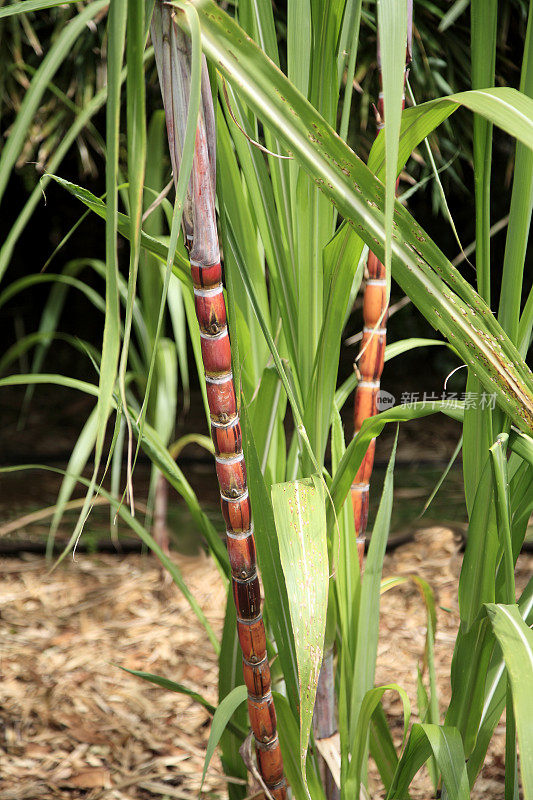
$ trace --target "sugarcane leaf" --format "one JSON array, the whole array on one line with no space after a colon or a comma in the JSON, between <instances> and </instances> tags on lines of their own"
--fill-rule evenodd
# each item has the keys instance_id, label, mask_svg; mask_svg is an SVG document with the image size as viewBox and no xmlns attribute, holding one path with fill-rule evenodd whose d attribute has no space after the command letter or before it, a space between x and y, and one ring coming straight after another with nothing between
<instances>
[{"instance_id":1,"label":"sugarcane leaf","mask_svg":"<svg viewBox=\"0 0 533 800\"><path fill-rule=\"evenodd\" d=\"M363 706L366 693L373 688L377 653L379 625L380 587L384 556L389 532L392 508L394 467L398 435L397 431L386 474L383 489L366 560L358 607L357 634L350 703L350 716L348 725L349 749L352 759L346 773L348 795L359 796L362 766L367 740L367 731L370 718L380 697L376 694L374 706L372 699L368 699L369 707ZM364 713L368 713L368 720L362 723L363 718ZM361 723L364 728L364 734L361 740ZM406 725L409 717L409 710L407 710Z\"/></svg>"},{"instance_id":2,"label":"sugarcane leaf","mask_svg":"<svg viewBox=\"0 0 533 800\"><path fill-rule=\"evenodd\" d=\"M283 758L285 775L296 800L306 800L307 796L306 786L301 776L299 753L299 731L298 724L286 698L278 692L274 691L273 694L278 724L278 734ZM307 787L312 800L324 800L325 796L323 788L310 760L307 764Z\"/></svg>"},{"instance_id":3,"label":"sugarcane leaf","mask_svg":"<svg viewBox=\"0 0 533 800\"><path fill-rule=\"evenodd\" d=\"M396 177L404 87L405 59L407 47L407 0L380 0L377 7L379 46L379 55L381 66L385 126L384 131L385 157L385 244L384 263L387 279L387 301L390 295L391 253Z\"/></svg>"},{"instance_id":4,"label":"sugarcane leaf","mask_svg":"<svg viewBox=\"0 0 533 800\"><path fill-rule=\"evenodd\" d=\"M68 462L66 470L68 474L63 478L57 499L54 514L51 521L47 542L47 556L51 558L56 533L62 519L66 504L71 496L77 482L76 476L83 473L95 444L98 423L97 410L95 407L86 421L73 449Z\"/></svg>"},{"instance_id":5,"label":"sugarcane leaf","mask_svg":"<svg viewBox=\"0 0 533 800\"><path fill-rule=\"evenodd\" d=\"M90 354L93 361L97 364L99 356L99 350L88 342L72 335L60 333L50 333L43 331L37 331L20 339L7 349L0 359L0 375L5 372L8 366L25 354L35 346L48 346L52 341L59 340L67 343L84 355Z\"/></svg>"},{"instance_id":6,"label":"sugarcane leaf","mask_svg":"<svg viewBox=\"0 0 533 800\"><path fill-rule=\"evenodd\" d=\"M71 49L75 41L86 28L88 22L104 9L108 0L96 0L90 4L86 6L62 29L50 48L36 72L24 97L0 156L0 200L4 193L13 168L26 140L26 133L35 116L37 110L49 83ZM7 16L6 11L18 12L17 6L13 5L6 9L0 9L0 16Z\"/></svg>"},{"instance_id":7,"label":"sugarcane leaf","mask_svg":"<svg viewBox=\"0 0 533 800\"><path fill-rule=\"evenodd\" d=\"M533 199L533 153L523 143L517 142L516 148L513 183L506 239L498 317L502 326L522 352L526 352L521 338L529 339L531 332L531 325L526 325L520 337L520 313L521 307L525 257L529 236ZM530 3L520 83L520 90L529 97L533 97L533 7Z\"/></svg>"},{"instance_id":8,"label":"sugarcane leaf","mask_svg":"<svg viewBox=\"0 0 533 800\"><path fill-rule=\"evenodd\" d=\"M228 79L234 81L249 105L276 134L287 149L316 181L342 214L355 225L356 231L381 260L384 256L384 200L383 187L318 114L254 44L243 36L238 27L221 9L208 0L193 0L200 17L204 50ZM429 321L450 339L465 362L475 370L487 391L496 393L497 401L519 427L526 431L533 428L533 394L530 375L516 350L497 324L488 308L403 207L397 201L395 209L392 244L392 271L396 279ZM519 134L533 144L533 123L526 117L532 101L519 93L512 119L520 129ZM511 105L500 97L499 109L510 109ZM483 108L487 93L481 92ZM440 101L453 107L454 101ZM442 277L450 284L447 288Z\"/></svg>"},{"instance_id":9,"label":"sugarcane leaf","mask_svg":"<svg viewBox=\"0 0 533 800\"><path fill-rule=\"evenodd\" d=\"M398 693L402 702L404 722L403 737L405 741L411 714L410 702L407 693L396 683L389 684L369 689L365 694L361 703L357 724L355 739L351 754L350 762L347 773L346 782L344 790L347 797L358 797L368 733L372 718L386 691L394 691Z\"/></svg>"},{"instance_id":10,"label":"sugarcane leaf","mask_svg":"<svg viewBox=\"0 0 533 800\"><path fill-rule=\"evenodd\" d=\"M219 200L231 221L231 226L238 241L257 298L265 318L268 319L268 295L263 260L260 256L255 228L252 217L253 210L249 205L227 127L222 114L218 113L218 147L219 157L217 173L218 187L217 192ZM231 257L231 251L228 251L225 261L225 272L229 288L228 274L231 268L231 292L235 304L243 315L254 344L246 353L246 357L242 362L242 370L253 387L257 385L268 356L268 349L253 310L246 301L246 291Z\"/></svg>"},{"instance_id":11,"label":"sugarcane leaf","mask_svg":"<svg viewBox=\"0 0 533 800\"><path fill-rule=\"evenodd\" d=\"M192 690L180 683L175 682L162 676L157 675L142 671L129 669L120 665L116 665L123 671L147 681L170 691L186 695L200 704L211 714L215 714L216 708L207 699L200 694Z\"/></svg>"},{"instance_id":12,"label":"sugarcane leaf","mask_svg":"<svg viewBox=\"0 0 533 800\"><path fill-rule=\"evenodd\" d=\"M270 284L278 303L284 327L291 334L286 337L288 349L295 359L296 333L294 285L290 279L289 257L283 237L283 226L278 215L276 200L268 167L261 153L249 141L246 137L237 131L233 136L233 142L246 183L249 201L265 251L265 255L268 266ZM239 124L251 136L254 132L250 125L242 103L230 84L225 84L233 112ZM218 119L219 129L227 124L220 113ZM226 234L222 225L223 236Z\"/></svg>"},{"instance_id":13,"label":"sugarcane leaf","mask_svg":"<svg viewBox=\"0 0 533 800\"><path fill-rule=\"evenodd\" d=\"M26 13L43 10L56 7L60 5L70 4L78 1L76 0L25 0L22 2L17 2L1 9L0 10L0 19L11 16Z\"/></svg>"},{"instance_id":14,"label":"sugarcane leaf","mask_svg":"<svg viewBox=\"0 0 533 800\"><path fill-rule=\"evenodd\" d=\"M414 723L407 744L398 765L393 783L387 796L387 800L402 800L407 796L409 784L416 773L432 754L434 755L450 800L469 800L470 795L463 747L460 735L456 728L423 723Z\"/></svg>"},{"instance_id":15,"label":"sugarcane leaf","mask_svg":"<svg viewBox=\"0 0 533 800\"><path fill-rule=\"evenodd\" d=\"M270 449L272 445L278 421L283 419L284 414L282 413L286 406L286 401L281 402L281 382L276 370L272 367L266 367L263 371L260 384L248 409L262 473L265 475L267 484L275 482L275 475L272 476L273 480L269 480L266 475L269 459Z\"/></svg>"},{"instance_id":16,"label":"sugarcane leaf","mask_svg":"<svg viewBox=\"0 0 533 800\"><path fill-rule=\"evenodd\" d=\"M505 707L507 678L505 671L505 666L500 647L496 645L486 675L484 702L475 747L468 759L467 768L471 787L483 765L489 744ZM530 627L533 622L533 578L531 578L518 603L521 616Z\"/></svg>"},{"instance_id":17,"label":"sugarcane leaf","mask_svg":"<svg viewBox=\"0 0 533 800\"><path fill-rule=\"evenodd\" d=\"M126 375L131 334L134 303L137 289L137 280L140 256L140 241L146 154L146 110L143 54L145 41L144 30L144 17L145 3L141 0L129 0L127 7L126 57L128 70L126 89L128 178L128 206L130 214L130 254L128 276L128 286L122 343L118 373L118 382L122 404L122 408L128 432L128 452L126 474L126 498L133 509L132 457L133 445L132 429L127 406L126 389ZM114 235L116 240L118 233L118 221L114 218ZM150 373L147 381L146 394L148 398L150 390ZM157 330L153 357L156 358L157 342Z\"/></svg>"},{"instance_id":18,"label":"sugarcane leaf","mask_svg":"<svg viewBox=\"0 0 533 800\"><path fill-rule=\"evenodd\" d=\"M347 69L342 108L342 114L339 129L339 136L346 141L349 127L351 104L354 85L354 78L362 8L362 0L349 0L346 3L343 24L339 41L338 55L339 77L339 83L343 76L345 60Z\"/></svg>"},{"instance_id":19,"label":"sugarcane leaf","mask_svg":"<svg viewBox=\"0 0 533 800\"><path fill-rule=\"evenodd\" d=\"M120 665L117 665L121 670L134 676L142 679L169 691L187 696L202 706L213 716L216 712L217 708L210 703L204 696L180 683L171 680L164 677L143 671L129 669ZM243 738L247 735L244 728L237 727L234 722L230 721L227 727L233 734Z\"/></svg>"},{"instance_id":20,"label":"sugarcane leaf","mask_svg":"<svg viewBox=\"0 0 533 800\"><path fill-rule=\"evenodd\" d=\"M241 685L234 688L220 703L215 712L212 723L205 757L201 781L200 790L202 789L206 773L212 757L217 746L233 715L238 708L247 698L247 689L245 685Z\"/></svg>"},{"instance_id":21,"label":"sugarcane leaf","mask_svg":"<svg viewBox=\"0 0 533 800\"><path fill-rule=\"evenodd\" d=\"M514 603L516 597L514 571L514 562L512 542L511 525L510 491L507 458L507 450L508 434L500 434L495 443L490 449L491 462L498 535L500 540L500 546L503 553L503 572L505 577L504 588L505 602Z\"/></svg>"},{"instance_id":22,"label":"sugarcane leaf","mask_svg":"<svg viewBox=\"0 0 533 800\"><path fill-rule=\"evenodd\" d=\"M100 367L97 408L97 426L93 472L86 496L71 539L77 541L90 511L91 503L97 489L97 479L102 459L106 430L113 406L113 396L117 374L120 346L120 309L117 247L118 175L120 117L121 74L125 41L127 8L114 4L110 7L108 22L108 39L107 74L108 92L106 110L106 138L107 146L106 169L105 236L106 290L105 294L106 308Z\"/></svg>"},{"instance_id":23,"label":"sugarcane leaf","mask_svg":"<svg viewBox=\"0 0 533 800\"><path fill-rule=\"evenodd\" d=\"M446 341L416 337L404 339L388 344L385 351L385 362L413 349L421 348L431 346L446 346L454 353L454 348Z\"/></svg>"},{"instance_id":24,"label":"sugarcane leaf","mask_svg":"<svg viewBox=\"0 0 533 800\"><path fill-rule=\"evenodd\" d=\"M380 433L386 423L399 422L423 417L440 411L457 419L462 419L462 404L456 402L436 401L429 403L420 402L394 407L365 420L357 436L353 438L345 452L333 478L330 490L336 512L338 513L347 496L354 477L368 448L371 439ZM333 518L328 507L328 526L333 523Z\"/></svg>"},{"instance_id":25,"label":"sugarcane leaf","mask_svg":"<svg viewBox=\"0 0 533 800\"><path fill-rule=\"evenodd\" d=\"M273 507L282 565L286 583L296 652L300 690L300 767L303 780L306 785L306 774L305 767L319 673L322 661L328 597L329 571L326 534L325 493L320 479L315 477L274 485L271 490Z\"/></svg>"},{"instance_id":26,"label":"sugarcane leaf","mask_svg":"<svg viewBox=\"0 0 533 800\"><path fill-rule=\"evenodd\" d=\"M61 140L48 162L48 173L52 174L56 172L77 137L90 120L100 109L105 104L107 97L107 85L96 93L77 114L72 124ZM23 208L12 225L0 249L0 278L4 273L10 261L14 247L37 205L42 199L43 191L50 180L50 174L45 174L30 194ZM145 61L153 57L153 48L145 52ZM121 72L121 83L126 79L126 69ZM12 4L8 9L14 8Z\"/></svg>"},{"instance_id":27,"label":"sugarcane leaf","mask_svg":"<svg viewBox=\"0 0 533 800\"><path fill-rule=\"evenodd\" d=\"M464 91L425 102L404 110L402 116L397 172L401 171L412 151L437 127L462 106L496 125L531 149L533 148L533 119L532 114L533 100L520 91L507 87L494 87ZM368 162L369 169L380 178L384 175L385 163L385 141L381 132L373 144Z\"/></svg>"},{"instance_id":28,"label":"sugarcane leaf","mask_svg":"<svg viewBox=\"0 0 533 800\"><path fill-rule=\"evenodd\" d=\"M448 475L462 449L463 439L461 434L461 436L454 451L450 458L446 467L442 473L430 495L425 503L420 515L421 516L427 511Z\"/></svg>"},{"instance_id":29,"label":"sugarcane leaf","mask_svg":"<svg viewBox=\"0 0 533 800\"><path fill-rule=\"evenodd\" d=\"M330 411L336 387L342 330L339 320L343 320L349 311L350 293L345 290L347 286L359 286L363 275L363 263L361 256L364 242L346 225L343 236L335 237L323 250L324 278L324 308L322 325L316 351L311 383L306 404L307 414L303 419L316 452L322 455L325 450L330 422Z\"/></svg>"},{"instance_id":30,"label":"sugarcane leaf","mask_svg":"<svg viewBox=\"0 0 533 800\"><path fill-rule=\"evenodd\" d=\"M388 791L392 783L399 760L383 708L380 703L374 711L371 722L369 736L369 740L370 752L375 762L380 774L385 790Z\"/></svg>"},{"instance_id":31,"label":"sugarcane leaf","mask_svg":"<svg viewBox=\"0 0 533 800\"><path fill-rule=\"evenodd\" d=\"M471 0L455 0L450 7L442 17L438 27L438 32L443 32L453 25L457 18L467 9L470 4Z\"/></svg>"},{"instance_id":32,"label":"sugarcane leaf","mask_svg":"<svg viewBox=\"0 0 533 800\"><path fill-rule=\"evenodd\" d=\"M533 750L533 699L531 693L531 687L533 680L533 633L523 620L516 605L488 604L486 608L493 630L502 650L511 686L521 760L521 775L525 800L533 799L533 763L529 755Z\"/></svg>"},{"instance_id":33,"label":"sugarcane leaf","mask_svg":"<svg viewBox=\"0 0 533 800\"><path fill-rule=\"evenodd\" d=\"M473 121L473 157L475 190L476 260L476 275L478 291L490 306L490 185L492 154L492 124L477 114ZM471 68L472 86L474 90L493 85L495 78L498 0L471 0Z\"/></svg>"},{"instance_id":34,"label":"sugarcane leaf","mask_svg":"<svg viewBox=\"0 0 533 800\"><path fill-rule=\"evenodd\" d=\"M489 460L486 458L483 472L477 487L474 504L470 517L467 536L467 543L459 583L459 603L461 619L467 629L475 621L483 602L494 602L495 596L494 577L499 548L493 492L493 482Z\"/></svg>"},{"instance_id":35,"label":"sugarcane leaf","mask_svg":"<svg viewBox=\"0 0 533 800\"><path fill-rule=\"evenodd\" d=\"M349 653L349 662L353 665L357 619L357 611L360 588L360 574L355 531L354 516L351 502L349 499L343 506L341 512L338 516L339 532L339 543L338 547L333 546L333 565L336 577L334 584L337 596L338 617L342 633L342 645L343 653ZM346 450L341 418L339 412L334 408L332 412L331 431L331 448L332 470L334 475ZM347 699L344 705L348 705Z\"/></svg>"},{"instance_id":36,"label":"sugarcane leaf","mask_svg":"<svg viewBox=\"0 0 533 800\"><path fill-rule=\"evenodd\" d=\"M10 283L0 295L0 308L19 292L37 285L47 283L61 284L75 288L82 292L89 301L100 311L105 311L105 304L100 294L93 288L83 281L78 279L73 276L53 273L39 273L28 275Z\"/></svg>"},{"instance_id":37,"label":"sugarcane leaf","mask_svg":"<svg viewBox=\"0 0 533 800\"><path fill-rule=\"evenodd\" d=\"M106 210L105 203L86 189L55 175L50 175L51 178L68 191L88 208L102 218L106 219ZM160 260L166 262L168 257L169 247L160 239L154 237L142 231L141 236L141 246ZM188 285L190 284L190 275L189 262L178 249L174 254L173 269L178 278ZM130 235L130 223L129 216L118 212L118 232L127 239Z\"/></svg>"}]
</instances>

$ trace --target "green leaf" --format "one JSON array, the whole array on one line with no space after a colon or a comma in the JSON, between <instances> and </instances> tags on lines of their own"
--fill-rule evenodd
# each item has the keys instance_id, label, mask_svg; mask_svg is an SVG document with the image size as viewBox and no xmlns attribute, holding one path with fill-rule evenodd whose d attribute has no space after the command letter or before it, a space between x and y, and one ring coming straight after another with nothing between
<instances>
[{"instance_id":1,"label":"green leaf","mask_svg":"<svg viewBox=\"0 0 533 800\"><path fill-rule=\"evenodd\" d=\"M474 118L473 144L475 196L476 250L476 272L478 291L490 306L490 188L492 153L492 125L477 114ZM471 62L472 86L474 90L493 85L495 78L498 0L471 0Z\"/></svg>"},{"instance_id":2,"label":"green leaf","mask_svg":"<svg viewBox=\"0 0 533 800\"><path fill-rule=\"evenodd\" d=\"M409 699L407 693L398 685L394 683L369 689L363 697L357 722L356 733L346 780L346 784L342 790L346 798L359 796L361 778L370 724L374 714L386 691L394 691L398 693L403 704L404 725L403 736L405 741L411 712Z\"/></svg>"},{"instance_id":3,"label":"green leaf","mask_svg":"<svg viewBox=\"0 0 533 800\"><path fill-rule=\"evenodd\" d=\"M389 532L392 507L394 467L398 434L397 431L386 474L381 498L369 546L361 588L358 611L357 632L350 704L350 714L348 730L352 763L343 768L348 770L346 780L355 784L349 791L349 795L358 797L363 759L363 751L366 746L368 724L379 697L369 711L365 729L364 739L360 740L361 732L360 724L365 694L373 688L378 645L379 625L380 589L383 562Z\"/></svg>"},{"instance_id":4,"label":"green leaf","mask_svg":"<svg viewBox=\"0 0 533 800\"><path fill-rule=\"evenodd\" d=\"M513 183L506 239L498 317L501 324L512 340L520 347L519 326L524 274L524 264L529 235L533 201L533 152L522 143L518 141L516 148ZM529 97L533 97L533 5L530 3L520 85L520 90Z\"/></svg>"},{"instance_id":5,"label":"green leaf","mask_svg":"<svg viewBox=\"0 0 533 800\"><path fill-rule=\"evenodd\" d=\"M105 242L106 264L106 308L99 378L94 466L86 497L72 536L75 541L81 533L91 507L101 463L108 421L112 410L120 347L120 312L117 237L118 194L117 187L119 150L121 74L126 28L126 9L114 3L110 9L108 23L108 40L107 73L108 91L106 111L106 137L107 147L106 170L106 227Z\"/></svg>"},{"instance_id":6,"label":"green leaf","mask_svg":"<svg viewBox=\"0 0 533 800\"><path fill-rule=\"evenodd\" d=\"M412 727L408 742L400 760L392 786L387 796L387 800L403 800L408 794L408 788L415 774L432 754L435 758L450 800L469 800L470 795L463 747L460 733L454 728L450 727L416 723Z\"/></svg>"},{"instance_id":7,"label":"green leaf","mask_svg":"<svg viewBox=\"0 0 533 800\"><path fill-rule=\"evenodd\" d=\"M133 670L117 665L121 669L126 672L154 684L170 691L185 695L199 703L213 715L217 708L207 701L203 696L196 692L181 684L160 676L142 671Z\"/></svg>"},{"instance_id":8,"label":"green leaf","mask_svg":"<svg viewBox=\"0 0 533 800\"><path fill-rule=\"evenodd\" d=\"M245 38L231 19L213 3L206 0L193 0L200 17L204 50L228 79L234 81L249 105L274 132L341 212L354 226L358 234L382 260L385 235L383 187L319 115L253 43ZM395 224L391 247L393 275L430 322L441 330L454 345L465 362L473 368L489 392L496 392L498 402L522 430L533 429L533 393L530 376L518 353L496 324L489 310L398 201L395 206ZM513 134L523 136L533 145L533 122L527 115L533 107L533 101L516 92L511 103L498 89L498 104L508 128L512 113ZM439 101L452 108L459 101ZM480 96L485 103L487 92L479 92ZM468 296L469 307L464 303L463 296ZM448 288L442 278L449 282Z\"/></svg>"},{"instance_id":9,"label":"green leaf","mask_svg":"<svg viewBox=\"0 0 533 800\"><path fill-rule=\"evenodd\" d=\"M384 262L387 278L387 297L390 296L391 243L392 239L396 176L405 78L404 74L407 39L407 0L380 0L377 5L378 17L378 30L384 106L385 174L385 257Z\"/></svg>"},{"instance_id":10,"label":"green leaf","mask_svg":"<svg viewBox=\"0 0 533 800\"><path fill-rule=\"evenodd\" d=\"M67 190L88 208L102 218L106 219L106 208L104 202L89 191L58 176L52 175L53 179ZM168 257L169 247L159 239L154 238L143 231L141 235L141 246L160 260L166 262ZM186 285L190 285L190 272L189 263L177 249L174 255L173 270L177 277ZM130 219L127 214L118 213L118 232L128 239L130 235Z\"/></svg>"},{"instance_id":11,"label":"green leaf","mask_svg":"<svg viewBox=\"0 0 533 800\"><path fill-rule=\"evenodd\" d=\"M59 34L35 74L28 89L24 92L24 98L20 107L17 111L14 123L10 129L10 134L3 148L0 160L0 199L2 198L12 171L25 141L27 131L35 117L36 112L49 83L71 49L75 41L86 29L87 23L103 10L107 4L107 0L96 0L87 6L70 21ZM7 9L0 9L0 16L7 16L11 13L19 13L23 4L11 6Z\"/></svg>"},{"instance_id":12,"label":"green leaf","mask_svg":"<svg viewBox=\"0 0 533 800\"><path fill-rule=\"evenodd\" d=\"M378 435L387 423L419 418L441 411L459 419L462 417L462 406L458 403L449 404L445 402L437 401L430 403L419 402L391 408L365 420L357 436L353 438L345 452L333 478L330 490L336 512L339 512L347 496L354 477L368 448L371 439ZM333 522L332 515L328 506L328 529Z\"/></svg>"},{"instance_id":13,"label":"green leaf","mask_svg":"<svg viewBox=\"0 0 533 800\"><path fill-rule=\"evenodd\" d=\"M506 602L513 604L516 600L514 570L514 562L511 531L511 519L510 498L507 456L507 447L508 435L501 434L490 449L493 482L494 488L498 534L500 539L500 545L503 552L503 563L505 578L505 586Z\"/></svg>"},{"instance_id":14,"label":"green leaf","mask_svg":"<svg viewBox=\"0 0 533 800\"><path fill-rule=\"evenodd\" d=\"M529 148L533 149L533 100L520 91L507 87L495 87L470 90L440 97L404 110L402 117L397 169L398 174L407 161L412 151L434 130L461 106L466 108L513 136ZM368 163L368 168L380 178L385 174L385 141L381 132L373 144Z\"/></svg>"},{"instance_id":15,"label":"green leaf","mask_svg":"<svg viewBox=\"0 0 533 800\"><path fill-rule=\"evenodd\" d=\"M525 800L533 799L533 762L530 756L533 751L533 700L531 689L533 682L533 633L523 620L516 605L487 604L486 608L496 637L501 647L511 685L515 718L521 759L520 763L523 788Z\"/></svg>"},{"instance_id":16,"label":"green leaf","mask_svg":"<svg viewBox=\"0 0 533 800\"><path fill-rule=\"evenodd\" d=\"M23 0L23 2L14 2L8 6L0 9L0 19L10 16L53 8L58 6L77 2L77 0Z\"/></svg>"},{"instance_id":17,"label":"green leaf","mask_svg":"<svg viewBox=\"0 0 533 800\"><path fill-rule=\"evenodd\" d=\"M272 489L272 499L282 565L285 577L295 643L300 687L300 760L302 777L306 784L305 767L318 679L322 661L328 597L329 573L326 532L325 495L323 485L318 477L273 485Z\"/></svg>"},{"instance_id":18,"label":"green leaf","mask_svg":"<svg viewBox=\"0 0 533 800\"><path fill-rule=\"evenodd\" d=\"M237 709L247 698L247 689L245 685L241 685L234 688L220 703L215 712L212 723L205 757L200 789L201 791L209 764L216 748L233 715Z\"/></svg>"},{"instance_id":19,"label":"green leaf","mask_svg":"<svg viewBox=\"0 0 533 800\"><path fill-rule=\"evenodd\" d=\"M299 749L299 733L298 724L286 698L278 692L274 691L273 695L277 716L279 740L283 758L285 775L293 793L295 800L306 800L309 792L313 800L325 800L324 790L310 760L308 760L306 773L307 777L307 789L302 777L300 768Z\"/></svg>"},{"instance_id":20,"label":"green leaf","mask_svg":"<svg viewBox=\"0 0 533 800\"><path fill-rule=\"evenodd\" d=\"M506 692L507 678L505 668L505 663L502 657L501 649L496 647L486 673L484 702L474 749L469 757L467 767L471 787L472 786L483 764L494 730L500 719L506 703ZM533 579L530 580L519 601L520 614L529 626L533 621Z\"/></svg>"}]
</instances>

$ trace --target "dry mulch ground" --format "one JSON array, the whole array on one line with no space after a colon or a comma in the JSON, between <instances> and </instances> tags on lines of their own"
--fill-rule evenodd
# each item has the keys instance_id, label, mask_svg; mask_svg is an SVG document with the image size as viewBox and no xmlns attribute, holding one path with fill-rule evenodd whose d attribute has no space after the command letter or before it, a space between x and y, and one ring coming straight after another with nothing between
<instances>
[{"instance_id":1,"label":"dry mulch ground","mask_svg":"<svg viewBox=\"0 0 533 800\"><path fill-rule=\"evenodd\" d=\"M118 670L117 665L152 672L184 683L216 703L217 668L214 651L178 590L167 581L153 557L82 556L49 573L42 557L0 560L0 768L0 799L5 800L51 800L74 799L138 800L197 797L209 727L208 713L188 698L161 690ZM417 533L417 541L403 546L386 557L385 575L418 573L432 584L439 603L436 657L442 708L449 699L448 673L458 621L456 594L461 557L451 532L441 528ZM397 682L406 689L416 711L416 668L424 648L425 610L417 590L410 583L386 593L382 599L382 625L376 682ZM175 559L216 631L221 629L225 594L217 572L206 556L190 558L176 555ZM503 799L504 732L501 724L492 743L488 759L472 797ZM204 785L212 797L225 797L225 782L215 758ZM531 557L520 556L516 585L522 589L531 573ZM392 694L385 708L400 729L403 708ZM424 774L417 778L413 798L429 798L431 789ZM381 797L377 787L371 796Z\"/></svg>"}]
</instances>

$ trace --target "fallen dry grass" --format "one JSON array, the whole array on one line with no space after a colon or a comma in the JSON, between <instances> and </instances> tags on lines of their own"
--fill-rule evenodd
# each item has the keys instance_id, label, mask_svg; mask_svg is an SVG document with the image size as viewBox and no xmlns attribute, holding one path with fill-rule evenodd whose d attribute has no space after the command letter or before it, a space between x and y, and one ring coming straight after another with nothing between
<instances>
[{"instance_id":1,"label":"fallen dry grass","mask_svg":"<svg viewBox=\"0 0 533 800\"><path fill-rule=\"evenodd\" d=\"M209 727L209 714L188 698L161 690L118 670L116 665L153 672L184 683L216 703L217 667L213 649L178 590L164 578L157 563L152 557L79 556L76 563L67 562L50 575L42 557L0 560L0 721L0 797L4 800L99 800L138 800L197 797ZM417 541L399 548L386 558L386 575L417 573L429 580L436 593L439 607L436 658L442 705L449 699L449 667L458 620L456 600L460 555L450 530L434 529L417 534ZM396 682L405 687L416 711L416 667L424 647L425 610L416 589L408 584L384 595L377 682ZM225 594L219 575L207 557L174 556L215 630L221 629ZM504 726L499 726L485 767L473 794L477 798L503 799ZM225 781L215 758L204 786L210 797L225 797ZM390 694L385 705L397 731L401 726L402 705ZM522 588L531 573L531 559L521 556L516 584ZM428 779L422 774L417 780L413 798L430 797ZM376 787L373 798L381 797Z\"/></svg>"}]
</instances>

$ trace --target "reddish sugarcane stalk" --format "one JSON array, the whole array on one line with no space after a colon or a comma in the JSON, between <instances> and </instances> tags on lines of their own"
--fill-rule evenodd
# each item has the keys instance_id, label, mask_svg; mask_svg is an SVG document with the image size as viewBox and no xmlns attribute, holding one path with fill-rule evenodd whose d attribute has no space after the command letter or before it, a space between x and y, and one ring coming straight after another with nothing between
<instances>
[{"instance_id":1,"label":"reddish sugarcane stalk","mask_svg":"<svg viewBox=\"0 0 533 800\"><path fill-rule=\"evenodd\" d=\"M386 326L388 317L387 282L385 267L373 252L369 252L367 264L367 279L364 292L363 309L364 328L356 367L360 377L355 393L354 412L354 436L358 433L364 421L378 412L377 402L383 368L386 343ZM369 491L375 451L375 439L372 439L351 486L351 495L360 568L363 564L369 504ZM404 71L404 94L402 100L402 110L405 103L405 84L411 59L412 33L412 0L407 0L408 18L406 59ZM377 131L382 130L384 123L384 113L380 47L378 38L378 58L380 89L377 112Z\"/></svg>"},{"instance_id":2,"label":"reddish sugarcane stalk","mask_svg":"<svg viewBox=\"0 0 533 800\"><path fill-rule=\"evenodd\" d=\"M228 331L215 212L214 149L213 125L214 119L206 65L204 60L202 82L202 107L197 130L190 193L190 214L185 214L184 227L189 250L196 311L200 332L202 353L221 501L227 532L227 546L231 569L233 593L236 608L238 636L242 650L244 680L248 690L248 706L250 721L255 740L259 771L274 800L285 800L287 793L271 688L271 679L261 607L260 585L257 567L251 508L248 490L240 424L231 364L231 347ZM177 44L173 51L179 54L179 66L183 74L187 73L187 39L169 17L171 53L173 37ZM170 95L167 77L159 70L170 145L179 140L178 124L164 100ZM175 149L172 158L176 180L179 152ZM153 37L157 55L157 41L165 41L155 33Z\"/></svg>"}]
</instances>

